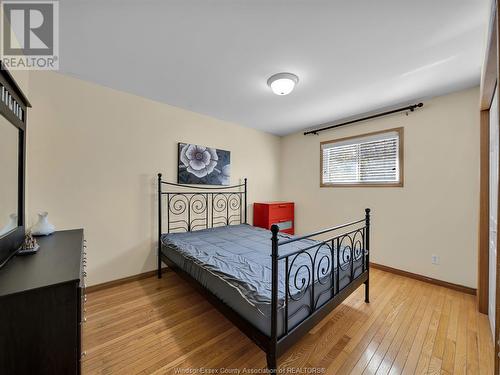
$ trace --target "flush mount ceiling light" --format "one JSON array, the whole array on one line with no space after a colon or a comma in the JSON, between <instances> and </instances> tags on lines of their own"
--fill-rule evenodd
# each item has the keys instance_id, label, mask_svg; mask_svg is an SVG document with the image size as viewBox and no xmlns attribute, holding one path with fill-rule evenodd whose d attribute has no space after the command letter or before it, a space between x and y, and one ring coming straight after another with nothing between
<instances>
[{"instance_id":1,"label":"flush mount ceiling light","mask_svg":"<svg viewBox=\"0 0 500 375\"><path fill-rule=\"evenodd\" d=\"M298 83L299 79L295 74L289 73L279 73L270 77L267 82L268 85L276 95L286 95L293 91L294 87Z\"/></svg>"}]
</instances>

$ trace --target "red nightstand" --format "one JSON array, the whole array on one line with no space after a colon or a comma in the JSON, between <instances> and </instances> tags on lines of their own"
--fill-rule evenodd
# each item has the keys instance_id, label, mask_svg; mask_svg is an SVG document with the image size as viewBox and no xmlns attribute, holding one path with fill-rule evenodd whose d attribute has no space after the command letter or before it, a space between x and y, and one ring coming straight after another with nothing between
<instances>
[{"instance_id":1,"label":"red nightstand","mask_svg":"<svg viewBox=\"0 0 500 375\"><path fill-rule=\"evenodd\" d=\"M280 228L280 231L289 234L294 234L294 202L265 202L263 203L254 203L254 216L253 218L254 226L269 229L273 224L277 224Z\"/></svg>"}]
</instances>

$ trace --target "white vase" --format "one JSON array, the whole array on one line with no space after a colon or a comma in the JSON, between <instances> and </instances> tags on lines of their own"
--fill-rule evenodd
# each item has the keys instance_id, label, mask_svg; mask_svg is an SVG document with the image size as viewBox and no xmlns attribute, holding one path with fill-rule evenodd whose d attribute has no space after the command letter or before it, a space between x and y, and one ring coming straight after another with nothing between
<instances>
[{"instance_id":1,"label":"white vase","mask_svg":"<svg viewBox=\"0 0 500 375\"><path fill-rule=\"evenodd\" d=\"M31 231L32 235L37 236L41 236L48 235L52 234L55 230L55 226L48 222L48 212L40 212L38 215L39 218L37 223L32 227Z\"/></svg>"},{"instance_id":2,"label":"white vase","mask_svg":"<svg viewBox=\"0 0 500 375\"><path fill-rule=\"evenodd\" d=\"M0 230L0 237L14 229L17 228L18 224L18 218L17 214L13 213L9 215L9 222L1 229Z\"/></svg>"}]
</instances>

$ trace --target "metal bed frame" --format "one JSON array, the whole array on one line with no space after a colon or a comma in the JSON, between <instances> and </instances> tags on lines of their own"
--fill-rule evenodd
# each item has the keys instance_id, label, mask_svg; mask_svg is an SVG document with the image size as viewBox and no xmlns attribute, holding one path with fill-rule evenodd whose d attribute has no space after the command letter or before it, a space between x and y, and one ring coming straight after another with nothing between
<instances>
[{"instance_id":1,"label":"metal bed frame","mask_svg":"<svg viewBox=\"0 0 500 375\"><path fill-rule=\"evenodd\" d=\"M162 197L166 196L167 214L167 233L211 228L219 226L247 223L247 179L240 185L213 187L202 187L172 183L163 181L161 172L158 176L158 278L162 277L162 261L166 264L201 292L211 303L264 351L266 355L268 369L275 374L277 370L277 358L287 350L360 286L365 283L365 302L369 304L369 259L370 237L370 208L365 209L365 218L300 236L283 240L278 238L279 227L272 224L270 236L270 259L272 272L270 336L264 334L194 279L191 275L178 267L162 253ZM316 244L285 254L279 254L280 246L321 235L328 238L318 240ZM279 306L278 296L279 280L278 275L279 267L284 267L286 288L284 295L283 306ZM290 319L305 308L308 316L292 327L288 327ZM348 273L349 283L340 289L340 270ZM292 272L293 265L300 256L308 261ZM283 314L283 333L278 335L278 314ZM289 301L303 302L296 310L289 311ZM320 292L315 292L315 286L324 285L330 280L330 287ZM361 272L356 276L355 262L361 261ZM171 191L164 191L163 186L176 187ZM291 294L291 288L299 292Z\"/></svg>"}]
</instances>

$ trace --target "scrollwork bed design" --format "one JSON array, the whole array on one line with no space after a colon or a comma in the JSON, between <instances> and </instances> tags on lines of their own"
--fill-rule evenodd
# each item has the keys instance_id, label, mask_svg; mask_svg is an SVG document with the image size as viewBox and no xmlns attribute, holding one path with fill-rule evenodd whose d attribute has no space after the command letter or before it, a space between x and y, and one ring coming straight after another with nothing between
<instances>
[{"instance_id":1,"label":"scrollwork bed design","mask_svg":"<svg viewBox=\"0 0 500 375\"><path fill-rule=\"evenodd\" d=\"M242 224L247 222L246 205L246 178L243 184L231 186L224 186L215 188L211 187L201 187L184 185L166 182L161 180L161 173L159 176L159 196L166 196L167 220L167 233L179 231L191 231L199 229L206 229L224 225ZM162 191L162 185L171 187L175 187L179 190L167 191ZM162 209L160 197L159 202L159 210ZM189 191L185 190L186 186L194 191ZM235 190L243 188L243 191ZM161 226L159 231L162 232Z\"/></svg>"},{"instance_id":2,"label":"scrollwork bed design","mask_svg":"<svg viewBox=\"0 0 500 375\"><path fill-rule=\"evenodd\" d=\"M170 183L162 180L162 175L158 173L158 231L158 277L161 278L161 269L163 261L191 283L207 297L213 305L236 325L266 353L268 369L277 370L277 358L296 342L362 284L365 284L365 302L369 303L370 209L365 209L365 218L318 231L303 236L279 238L277 225L272 225L270 236L271 292L270 335L265 335L201 285L187 273L173 264L161 251L162 221L162 196L166 199L167 232L192 231L220 226L247 223L247 179L240 185L216 187L202 187ZM297 244L315 238L310 245L288 252L280 253L280 249L287 245ZM290 326L290 320L300 314L304 315L305 310L305 318ZM278 317L282 318L283 326L278 333ZM285 275L281 281L284 285L280 294L280 273Z\"/></svg>"}]
</instances>

